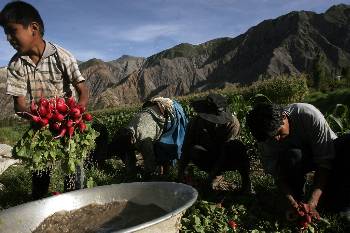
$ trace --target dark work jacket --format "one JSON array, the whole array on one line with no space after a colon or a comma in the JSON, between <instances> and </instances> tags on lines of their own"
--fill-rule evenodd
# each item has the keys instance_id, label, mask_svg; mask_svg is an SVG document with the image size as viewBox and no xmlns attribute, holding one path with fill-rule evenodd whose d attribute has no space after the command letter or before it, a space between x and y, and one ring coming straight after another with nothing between
<instances>
[{"instance_id":1,"label":"dark work jacket","mask_svg":"<svg viewBox=\"0 0 350 233\"><path fill-rule=\"evenodd\" d=\"M216 124L203 119L198 116L196 116L188 122L186 133L182 150L182 161L186 164L191 160L190 155L191 148L195 145L199 145L203 147L209 151L213 151L214 154L220 150L222 144L230 140L236 139L239 135L240 129L240 125L238 119L234 116L234 120L225 124Z\"/></svg>"}]
</instances>

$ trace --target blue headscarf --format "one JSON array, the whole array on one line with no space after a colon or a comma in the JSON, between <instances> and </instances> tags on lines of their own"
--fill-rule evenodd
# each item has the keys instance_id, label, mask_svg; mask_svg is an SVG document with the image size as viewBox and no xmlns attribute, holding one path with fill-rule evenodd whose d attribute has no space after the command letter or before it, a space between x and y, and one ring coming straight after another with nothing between
<instances>
[{"instance_id":1,"label":"blue headscarf","mask_svg":"<svg viewBox=\"0 0 350 233\"><path fill-rule=\"evenodd\" d=\"M166 125L162 135L155 145L155 150L158 162L169 161L169 160L180 159L181 154L182 146L184 139L188 120L181 105L176 101L173 100L173 114L169 114L169 119L166 123Z\"/></svg>"}]
</instances>

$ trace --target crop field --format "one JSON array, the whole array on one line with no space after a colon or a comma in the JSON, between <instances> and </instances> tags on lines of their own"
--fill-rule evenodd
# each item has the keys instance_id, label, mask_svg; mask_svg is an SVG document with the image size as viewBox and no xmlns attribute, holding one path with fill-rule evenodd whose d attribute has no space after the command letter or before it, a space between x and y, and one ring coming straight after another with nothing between
<instances>
[{"instance_id":1,"label":"crop field","mask_svg":"<svg viewBox=\"0 0 350 233\"><path fill-rule=\"evenodd\" d=\"M231 111L239 118L242 128L241 139L248 147L251 160L251 175L255 193L250 195L243 195L238 192L241 182L239 174L234 171L225 173L224 177L231 188L224 187L211 191L206 181L207 175L193 166L193 172L190 184L198 190L199 194L197 202L187 210L182 219L180 232L249 232L253 233L262 232L350 232L350 226L339 216L319 208L321 219L312 223L302 231L296 222L287 221L284 213L286 204L273 179L270 175L264 173L260 161L256 143L245 126L245 115L251 108L255 101L263 101L267 99L274 102L282 104L307 101L316 105L323 111L332 128L339 134L348 133L350 126L347 102L326 102L327 96L322 95L322 99L308 93L305 80L297 79L292 81L283 78L269 83L268 81L243 90L223 90L217 91L228 97ZM1 189L0 194L0 210L30 201L31 197L31 180L30 170L23 164L19 164L8 169L0 176ZM116 154L98 166L93 165L86 167L87 187L134 181L130 180L123 164ZM125 108L111 109L104 111L92 112L95 121L106 126L110 135L127 123L139 108ZM14 145L28 126L27 124L15 124L10 126L4 126L0 128L0 143ZM54 170L50 186L50 192L63 192L63 174L59 167ZM194 113L190 106L190 102L204 93L178 99L190 118ZM177 181L177 171L175 166L167 177L161 177L163 181ZM341 95L348 95L349 90L345 90ZM139 176L137 181L141 181L143 177ZM331 96L336 101L340 99ZM310 186L306 185L306 192Z\"/></svg>"}]
</instances>

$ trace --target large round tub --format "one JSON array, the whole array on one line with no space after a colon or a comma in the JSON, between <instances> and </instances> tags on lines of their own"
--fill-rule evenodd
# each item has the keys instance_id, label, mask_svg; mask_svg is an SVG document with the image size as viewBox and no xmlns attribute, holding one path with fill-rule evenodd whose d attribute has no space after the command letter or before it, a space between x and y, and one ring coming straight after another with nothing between
<instances>
[{"instance_id":1,"label":"large round tub","mask_svg":"<svg viewBox=\"0 0 350 233\"><path fill-rule=\"evenodd\" d=\"M55 213L61 211L68 211L78 209L93 203L98 204L104 204L119 201L128 201L142 205L155 204L167 212L162 216L140 224L122 229L114 229L107 232L144 232L155 233L159 232L163 233L178 232L180 227L180 221L183 214L196 200L198 194L196 190L190 186L184 184L171 182L137 182L133 183L126 183L101 186L93 188L80 190L62 194L23 204L4 210L0 212L0 233L29 233L38 227L43 220Z\"/></svg>"}]
</instances>

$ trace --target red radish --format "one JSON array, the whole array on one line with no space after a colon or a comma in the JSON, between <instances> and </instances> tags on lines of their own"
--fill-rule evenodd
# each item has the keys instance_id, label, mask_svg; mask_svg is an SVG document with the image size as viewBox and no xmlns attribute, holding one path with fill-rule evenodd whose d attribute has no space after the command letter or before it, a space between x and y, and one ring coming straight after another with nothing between
<instances>
[{"instance_id":1,"label":"red radish","mask_svg":"<svg viewBox=\"0 0 350 233\"><path fill-rule=\"evenodd\" d=\"M79 118L74 120L74 124L76 127L82 122L83 122L82 118Z\"/></svg>"},{"instance_id":2,"label":"red radish","mask_svg":"<svg viewBox=\"0 0 350 233\"><path fill-rule=\"evenodd\" d=\"M67 129L64 127L63 126L60 130L60 131L59 135L58 135L53 138L56 139L64 137L65 133L66 135Z\"/></svg>"},{"instance_id":3,"label":"red radish","mask_svg":"<svg viewBox=\"0 0 350 233\"><path fill-rule=\"evenodd\" d=\"M46 98L42 97L39 99L39 106L42 106L47 107L49 103L49 102Z\"/></svg>"},{"instance_id":4,"label":"red radish","mask_svg":"<svg viewBox=\"0 0 350 233\"><path fill-rule=\"evenodd\" d=\"M39 122L39 123L42 127L46 126L49 122L50 121L46 118L41 118Z\"/></svg>"},{"instance_id":5,"label":"red radish","mask_svg":"<svg viewBox=\"0 0 350 233\"><path fill-rule=\"evenodd\" d=\"M54 106L55 106L57 99L57 97L49 99L49 103Z\"/></svg>"},{"instance_id":6,"label":"red radish","mask_svg":"<svg viewBox=\"0 0 350 233\"><path fill-rule=\"evenodd\" d=\"M47 118L49 120L52 118L53 114L51 111L44 117Z\"/></svg>"},{"instance_id":7,"label":"red radish","mask_svg":"<svg viewBox=\"0 0 350 233\"><path fill-rule=\"evenodd\" d=\"M73 137L74 131L74 127L67 127L68 133L71 139L72 135Z\"/></svg>"},{"instance_id":8,"label":"red radish","mask_svg":"<svg viewBox=\"0 0 350 233\"><path fill-rule=\"evenodd\" d=\"M88 121L92 121L93 118L91 114L87 113L84 113L86 114L82 114L84 115L82 116L84 120Z\"/></svg>"},{"instance_id":9,"label":"red radish","mask_svg":"<svg viewBox=\"0 0 350 233\"><path fill-rule=\"evenodd\" d=\"M312 224L312 215L311 211L310 206L304 203L300 202L298 206L298 211L299 219L298 224L299 222L299 227L303 230L307 229L309 224Z\"/></svg>"},{"instance_id":10,"label":"red radish","mask_svg":"<svg viewBox=\"0 0 350 233\"><path fill-rule=\"evenodd\" d=\"M69 108L74 108L76 106L76 102L74 98L74 96L73 98L72 96L68 98L66 102Z\"/></svg>"},{"instance_id":11,"label":"red radish","mask_svg":"<svg viewBox=\"0 0 350 233\"><path fill-rule=\"evenodd\" d=\"M80 115L76 116L74 119L73 117L74 121L74 122L78 122L82 120L82 116Z\"/></svg>"},{"instance_id":12,"label":"red radish","mask_svg":"<svg viewBox=\"0 0 350 233\"><path fill-rule=\"evenodd\" d=\"M80 118L81 114L80 110L76 107L72 108L71 107L70 114L74 119L76 119Z\"/></svg>"},{"instance_id":13,"label":"red radish","mask_svg":"<svg viewBox=\"0 0 350 233\"><path fill-rule=\"evenodd\" d=\"M59 102L60 104L63 103L64 105L65 101L64 98L62 98L56 97L56 106Z\"/></svg>"},{"instance_id":14,"label":"red radish","mask_svg":"<svg viewBox=\"0 0 350 233\"><path fill-rule=\"evenodd\" d=\"M59 131L59 130L61 126L61 124L57 122L53 122L51 123L50 124L50 128L55 131Z\"/></svg>"},{"instance_id":15,"label":"red radish","mask_svg":"<svg viewBox=\"0 0 350 233\"><path fill-rule=\"evenodd\" d=\"M59 113L59 112L55 112L57 113L54 113L51 119L53 119L55 121L60 122L64 120L65 116Z\"/></svg>"},{"instance_id":16,"label":"red radish","mask_svg":"<svg viewBox=\"0 0 350 233\"><path fill-rule=\"evenodd\" d=\"M308 222L304 220L305 221L303 221L299 223L301 228L304 229L306 229L308 226Z\"/></svg>"},{"instance_id":17,"label":"red radish","mask_svg":"<svg viewBox=\"0 0 350 233\"><path fill-rule=\"evenodd\" d=\"M36 123L40 123L41 118L38 116L36 116L27 112L18 112L18 114L26 114L30 116L30 120Z\"/></svg>"},{"instance_id":18,"label":"red radish","mask_svg":"<svg viewBox=\"0 0 350 233\"><path fill-rule=\"evenodd\" d=\"M78 125L80 132L84 132L85 131L87 127L85 123L81 121L80 121Z\"/></svg>"},{"instance_id":19,"label":"red radish","mask_svg":"<svg viewBox=\"0 0 350 233\"><path fill-rule=\"evenodd\" d=\"M68 110L68 107L64 102L60 101L56 103L56 110L60 112L61 113L65 114Z\"/></svg>"},{"instance_id":20,"label":"red radish","mask_svg":"<svg viewBox=\"0 0 350 233\"><path fill-rule=\"evenodd\" d=\"M235 230L237 227L237 223L233 220L229 220L228 223L231 228Z\"/></svg>"},{"instance_id":21,"label":"red radish","mask_svg":"<svg viewBox=\"0 0 350 233\"><path fill-rule=\"evenodd\" d=\"M65 105L65 101L64 98L62 98L56 97L54 104L56 110L57 106L58 105Z\"/></svg>"},{"instance_id":22,"label":"red radish","mask_svg":"<svg viewBox=\"0 0 350 233\"><path fill-rule=\"evenodd\" d=\"M79 109L81 113L84 113L86 110L86 108L80 104L79 103L76 107Z\"/></svg>"},{"instance_id":23,"label":"red radish","mask_svg":"<svg viewBox=\"0 0 350 233\"><path fill-rule=\"evenodd\" d=\"M56 108L55 107L54 103L51 102L51 100L48 105L48 111L52 111Z\"/></svg>"},{"instance_id":24,"label":"red radish","mask_svg":"<svg viewBox=\"0 0 350 233\"><path fill-rule=\"evenodd\" d=\"M69 119L68 121L67 119L66 126L68 127L72 127L74 122L72 121L74 120Z\"/></svg>"},{"instance_id":25,"label":"red radish","mask_svg":"<svg viewBox=\"0 0 350 233\"><path fill-rule=\"evenodd\" d=\"M39 116L31 115L31 120L36 123L40 123L41 119Z\"/></svg>"},{"instance_id":26,"label":"red radish","mask_svg":"<svg viewBox=\"0 0 350 233\"><path fill-rule=\"evenodd\" d=\"M40 105L38 109L38 113L41 117L45 117L48 113L48 108L42 105Z\"/></svg>"}]
</instances>

